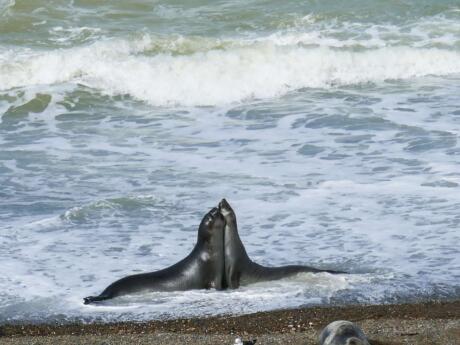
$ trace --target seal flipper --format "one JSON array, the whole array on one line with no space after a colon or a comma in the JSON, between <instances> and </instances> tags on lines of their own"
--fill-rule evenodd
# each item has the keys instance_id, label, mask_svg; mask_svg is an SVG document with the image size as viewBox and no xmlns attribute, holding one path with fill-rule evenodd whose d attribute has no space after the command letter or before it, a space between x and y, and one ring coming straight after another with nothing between
<instances>
[{"instance_id":1,"label":"seal flipper","mask_svg":"<svg viewBox=\"0 0 460 345\"><path fill-rule=\"evenodd\" d=\"M329 270L318 270L317 272L321 273L321 272L333 274L350 274L350 272L343 271Z\"/></svg>"},{"instance_id":2,"label":"seal flipper","mask_svg":"<svg viewBox=\"0 0 460 345\"><path fill-rule=\"evenodd\" d=\"M312 267L300 265L292 265L273 267L269 267L260 265L254 262L251 264L247 270L246 275L246 280L249 282L253 282L273 280L281 279L293 276L300 273L319 273L340 274L345 272L334 271L330 270L325 270L319 269Z\"/></svg>"},{"instance_id":3,"label":"seal flipper","mask_svg":"<svg viewBox=\"0 0 460 345\"><path fill-rule=\"evenodd\" d=\"M97 296L89 296L84 298L84 303L85 305L90 304L94 302L97 302L105 300L112 298L111 297L107 295L101 295Z\"/></svg>"}]
</instances>

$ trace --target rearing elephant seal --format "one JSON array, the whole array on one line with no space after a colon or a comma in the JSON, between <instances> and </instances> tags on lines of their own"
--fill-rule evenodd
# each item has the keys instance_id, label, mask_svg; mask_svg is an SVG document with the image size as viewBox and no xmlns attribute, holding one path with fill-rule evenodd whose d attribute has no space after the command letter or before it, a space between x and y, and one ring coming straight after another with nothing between
<instances>
[{"instance_id":1,"label":"rearing elephant seal","mask_svg":"<svg viewBox=\"0 0 460 345\"><path fill-rule=\"evenodd\" d=\"M224 246L225 260L225 278L228 287L234 289L240 286L257 282L273 280L285 278L299 273L308 272L318 273L319 272L326 272L335 274L344 272L326 270L322 270L311 267L299 265L293 265L277 267L266 267L253 262L249 257L243 245L238 233L236 218L234 211L226 200L223 198L219 205L219 209L224 217L226 222L225 226L224 237L225 242Z\"/></svg>"},{"instance_id":2,"label":"rearing elephant seal","mask_svg":"<svg viewBox=\"0 0 460 345\"><path fill-rule=\"evenodd\" d=\"M326 326L321 333L318 340L319 345L370 345L364 333L358 326L353 323L349 321L344 321L335 321Z\"/></svg>"},{"instance_id":3,"label":"rearing elephant seal","mask_svg":"<svg viewBox=\"0 0 460 345\"><path fill-rule=\"evenodd\" d=\"M98 296L92 296L84 298L84 304L100 301L123 295L145 291L171 291L195 289L205 289L214 288L219 290L224 288L224 256L223 251L224 237L224 228L225 222L222 215L217 208L214 208L205 215L199 227L197 243L192 251L187 257L170 267L159 271L128 276L116 281L110 285Z\"/></svg>"}]
</instances>

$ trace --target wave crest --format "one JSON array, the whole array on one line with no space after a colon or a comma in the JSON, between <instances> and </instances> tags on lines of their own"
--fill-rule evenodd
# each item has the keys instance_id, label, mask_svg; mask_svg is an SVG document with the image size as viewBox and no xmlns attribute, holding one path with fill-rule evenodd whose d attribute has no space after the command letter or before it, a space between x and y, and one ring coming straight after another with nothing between
<instances>
[{"instance_id":1,"label":"wave crest","mask_svg":"<svg viewBox=\"0 0 460 345\"><path fill-rule=\"evenodd\" d=\"M460 52L436 48L386 47L364 50L339 50L327 47L280 46L270 42L255 42L249 45L241 46L216 42L206 42L202 52L182 44L178 49L185 54L157 53L166 43L153 40L148 36L134 41L118 40L98 42L88 46L57 50L49 52L21 51L10 51L0 54L0 90L42 84L79 83L111 95L128 95L156 106L181 105L191 106L228 104L253 99L261 99L281 96L291 91L302 88L329 88L338 85L350 85L396 79L404 79L432 75L441 76L460 73ZM196 45L204 44L197 40Z\"/></svg>"}]
</instances>

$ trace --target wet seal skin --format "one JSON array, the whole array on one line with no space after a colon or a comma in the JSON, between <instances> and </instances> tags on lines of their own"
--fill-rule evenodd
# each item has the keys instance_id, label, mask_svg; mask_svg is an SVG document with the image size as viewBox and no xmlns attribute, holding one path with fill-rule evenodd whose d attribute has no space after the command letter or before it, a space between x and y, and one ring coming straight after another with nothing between
<instances>
[{"instance_id":1,"label":"wet seal skin","mask_svg":"<svg viewBox=\"0 0 460 345\"><path fill-rule=\"evenodd\" d=\"M364 333L358 326L351 322L343 320L338 320L340 321L335 321L326 326L319 335L318 342L319 345L370 345Z\"/></svg>"},{"instance_id":2,"label":"wet seal skin","mask_svg":"<svg viewBox=\"0 0 460 345\"><path fill-rule=\"evenodd\" d=\"M223 217L218 208L214 208L205 215L200 224L198 231L197 243L192 251L187 257L175 264L165 269L153 272L133 275L125 277L111 284L98 296L91 296L84 298L84 304L88 304L113 298L118 296L149 291L175 291L195 289L205 289L214 288L218 290L225 288L224 269L224 255L223 251L224 239L224 230L225 222Z\"/></svg>"},{"instance_id":3,"label":"wet seal skin","mask_svg":"<svg viewBox=\"0 0 460 345\"><path fill-rule=\"evenodd\" d=\"M292 265L276 267L268 267L257 264L250 259L239 237L235 213L227 201L223 198L216 209L215 207L205 215L199 227L197 243L191 253L184 259L170 267L159 271L128 276L116 281L110 285L98 296L91 296L84 298L84 303L88 304L105 300L124 295L148 291L177 291L195 289L206 289L213 288L220 290L228 288L235 289L242 285L265 281L280 279L295 275L299 273L314 273L325 272L333 274L344 273L339 271L323 270L312 267L300 265Z\"/></svg>"},{"instance_id":4,"label":"wet seal skin","mask_svg":"<svg viewBox=\"0 0 460 345\"><path fill-rule=\"evenodd\" d=\"M219 204L219 209L225 219L224 243L225 265L225 279L229 288L236 289L241 285L245 285L258 282L280 279L295 275L299 273L314 273L325 272L333 274L346 273L341 271L323 270L301 265L292 265L277 267L268 267L260 265L252 261L249 257L239 236L237 226L236 215L228 202L224 198Z\"/></svg>"}]
</instances>

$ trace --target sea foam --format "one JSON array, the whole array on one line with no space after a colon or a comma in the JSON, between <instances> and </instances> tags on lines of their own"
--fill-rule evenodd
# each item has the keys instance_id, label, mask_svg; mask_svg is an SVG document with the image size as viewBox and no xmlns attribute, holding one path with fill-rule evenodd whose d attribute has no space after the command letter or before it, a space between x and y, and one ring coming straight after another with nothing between
<instances>
[{"instance_id":1,"label":"sea foam","mask_svg":"<svg viewBox=\"0 0 460 345\"><path fill-rule=\"evenodd\" d=\"M127 95L157 106L180 105L192 106L209 105L223 105L253 99L263 99L281 96L291 91L303 88L330 88L335 86L382 82L386 80L403 79L433 75L443 76L460 73L460 52L435 48L387 47L364 50L343 49L339 50L328 47L306 47L295 45L278 45L273 42L257 42L247 45L234 45L186 54L175 54L164 52L151 54L151 49L157 43L146 37L137 41L117 40L100 41L86 46L44 52L29 50L3 52L0 56L0 90L43 84L76 83L100 90L110 95Z\"/></svg>"}]
</instances>

